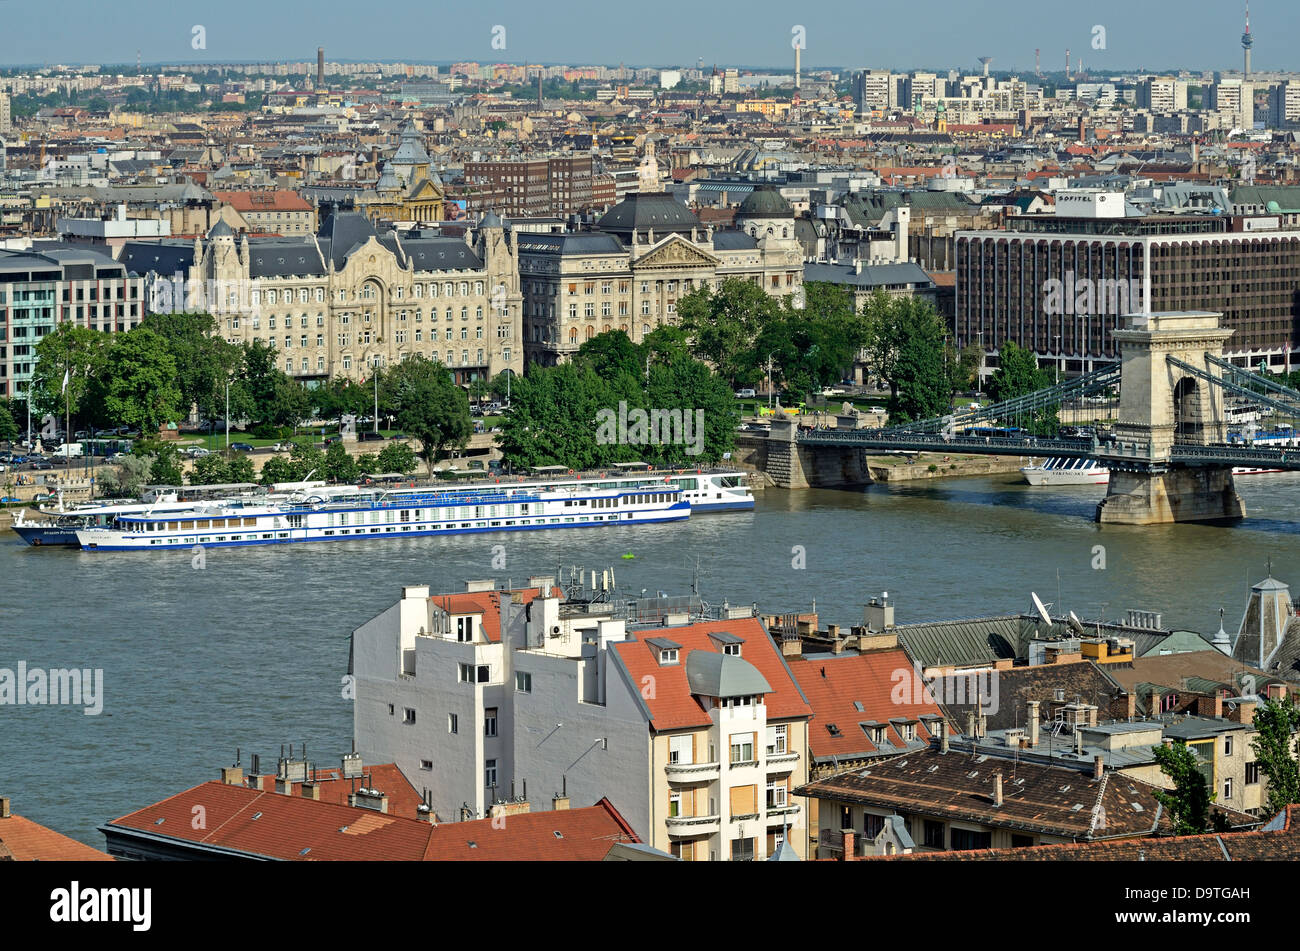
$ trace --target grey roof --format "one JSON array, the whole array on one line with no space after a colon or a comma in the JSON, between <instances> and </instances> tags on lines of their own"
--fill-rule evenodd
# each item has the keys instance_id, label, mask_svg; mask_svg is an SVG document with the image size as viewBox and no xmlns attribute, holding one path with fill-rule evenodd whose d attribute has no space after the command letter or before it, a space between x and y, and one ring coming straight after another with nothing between
<instances>
[{"instance_id":1,"label":"grey roof","mask_svg":"<svg viewBox=\"0 0 1300 951\"><path fill-rule=\"evenodd\" d=\"M915 848L915 843L907 829L902 817L897 815L885 816L885 822L889 827L894 837L898 841L900 846L905 849L911 849Z\"/></svg>"},{"instance_id":2,"label":"grey roof","mask_svg":"<svg viewBox=\"0 0 1300 951\"><path fill-rule=\"evenodd\" d=\"M315 244L309 240L298 239L289 241L271 240L260 240L250 243L250 278L320 276L326 273L325 263Z\"/></svg>"},{"instance_id":3,"label":"grey roof","mask_svg":"<svg viewBox=\"0 0 1300 951\"><path fill-rule=\"evenodd\" d=\"M626 254L626 250L614 235L595 232L563 233L564 234L517 232L517 239L521 255L532 254L563 255Z\"/></svg>"},{"instance_id":4,"label":"grey roof","mask_svg":"<svg viewBox=\"0 0 1300 951\"><path fill-rule=\"evenodd\" d=\"M934 286L934 282L918 264L906 263L874 265L864 264L859 272L851 265L808 263L804 265L804 282L822 282L860 287L879 287L895 285L917 285L928 288Z\"/></svg>"},{"instance_id":5,"label":"grey roof","mask_svg":"<svg viewBox=\"0 0 1300 951\"><path fill-rule=\"evenodd\" d=\"M674 649L680 649L682 645L667 638L654 637L656 638L649 638L644 642L657 650Z\"/></svg>"},{"instance_id":6,"label":"grey roof","mask_svg":"<svg viewBox=\"0 0 1300 951\"><path fill-rule=\"evenodd\" d=\"M690 232L692 228L701 228L701 223L689 208L669 193L633 193L617 204L600 219L597 226L601 231L617 234L629 234L633 231L645 231L651 229L661 233L680 232Z\"/></svg>"},{"instance_id":7,"label":"grey roof","mask_svg":"<svg viewBox=\"0 0 1300 951\"><path fill-rule=\"evenodd\" d=\"M399 258L405 266L409 266L418 271L457 269L482 269L485 265L474 249L459 238L443 237L407 237L399 239L400 249Z\"/></svg>"},{"instance_id":8,"label":"grey roof","mask_svg":"<svg viewBox=\"0 0 1300 951\"><path fill-rule=\"evenodd\" d=\"M119 260L132 272L139 275L154 273L170 277L178 271L186 275L194 260L194 242L185 240L174 239L154 242L126 242L119 253Z\"/></svg>"},{"instance_id":9,"label":"grey roof","mask_svg":"<svg viewBox=\"0 0 1300 951\"><path fill-rule=\"evenodd\" d=\"M749 662L738 656L697 649L687 656L686 669L689 688L693 695L722 698L772 693L772 688L760 672Z\"/></svg>"},{"instance_id":10,"label":"grey roof","mask_svg":"<svg viewBox=\"0 0 1300 951\"><path fill-rule=\"evenodd\" d=\"M215 225L210 230L207 235L209 238L222 237L234 237L234 231L224 219L219 219Z\"/></svg>"},{"instance_id":11,"label":"grey roof","mask_svg":"<svg viewBox=\"0 0 1300 951\"><path fill-rule=\"evenodd\" d=\"M753 236L741 231L715 231L713 235L713 248L718 251L735 251L752 250L757 248L757 239Z\"/></svg>"},{"instance_id":12,"label":"grey roof","mask_svg":"<svg viewBox=\"0 0 1300 951\"><path fill-rule=\"evenodd\" d=\"M479 221L478 226L480 229L489 228L502 228L503 224L502 219L492 211L488 211Z\"/></svg>"},{"instance_id":13,"label":"grey roof","mask_svg":"<svg viewBox=\"0 0 1300 951\"><path fill-rule=\"evenodd\" d=\"M352 251L377 235L373 226L363 213L335 211L329 214L321 226L319 233L322 250L328 259L332 259L336 269L343 267Z\"/></svg>"},{"instance_id":14,"label":"grey roof","mask_svg":"<svg viewBox=\"0 0 1300 951\"><path fill-rule=\"evenodd\" d=\"M896 628L899 643L911 659L927 666L941 664L972 666L989 663L995 660L1027 656L1027 641L1032 629L1026 630L1023 618L1018 615L987 618L943 621L903 625Z\"/></svg>"},{"instance_id":15,"label":"grey roof","mask_svg":"<svg viewBox=\"0 0 1300 951\"><path fill-rule=\"evenodd\" d=\"M768 856L767 861L786 862L797 862L801 860L790 845L788 841L788 835L782 837L782 842L772 854Z\"/></svg>"}]
</instances>

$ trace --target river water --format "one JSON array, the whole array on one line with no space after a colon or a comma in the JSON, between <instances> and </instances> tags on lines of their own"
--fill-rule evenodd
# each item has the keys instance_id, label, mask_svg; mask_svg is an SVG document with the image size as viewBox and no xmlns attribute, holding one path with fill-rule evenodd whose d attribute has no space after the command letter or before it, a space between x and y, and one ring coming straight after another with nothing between
<instances>
[{"instance_id":1,"label":"river water","mask_svg":"<svg viewBox=\"0 0 1300 951\"><path fill-rule=\"evenodd\" d=\"M620 594L687 593L694 577L706 602L757 603L763 612L808 611L815 603L823 623L857 624L866 599L888 590L899 623L1026 611L1031 592L1081 616L1113 618L1131 608L1162 612L1166 626L1213 632L1223 607L1229 632L1236 630L1250 585L1266 575L1270 558L1276 577L1300 586L1300 473L1238 478L1250 519L1237 526L1101 527L1090 520L1104 487L1029 487L1010 475L876 485L858 490L766 491L754 512L699 515L685 523L604 530L579 529L385 542L209 550L198 568L189 552L110 554L27 548L8 530L0 539L0 668L102 668L103 713L87 716L79 706L0 706L0 795L12 796L14 811L102 850L98 825L211 778L235 760L236 747L261 754L264 771L272 767L282 745L306 743L308 759L334 765L351 744L351 709L342 692L350 631L394 603L403 584L430 584L434 592L461 590L465 579L495 577L520 584L531 574L553 574L557 565L614 569Z\"/></svg>"}]
</instances>

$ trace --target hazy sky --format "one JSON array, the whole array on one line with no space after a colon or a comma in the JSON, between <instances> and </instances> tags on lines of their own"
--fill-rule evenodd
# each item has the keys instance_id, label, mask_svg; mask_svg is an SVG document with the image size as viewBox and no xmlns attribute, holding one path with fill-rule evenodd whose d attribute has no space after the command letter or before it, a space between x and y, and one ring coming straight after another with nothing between
<instances>
[{"instance_id":1,"label":"hazy sky","mask_svg":"<svg viewBox=\"0 0 1300 951\"><path fill-rule=\"evenodd\" d=\"M1041 47L1044 69L1063 69L1066 48L1092 72L1132 68L1240 69L1244 3L1201 0L1095 0L1081 5L1039 0L912 0L904 3L863 0L816 0L810 3L746 0L742 3L624 0L488 0L484 2L396 0L362 4L351 0L204 0L0 0L0 65L135 62L137 48L145 62L224 62L314 59L316 47L323 44L328 59L357 60L602 63L638 65L713 64L789 66L793 26L806 28L805 68L827 65L893 68L973 67L980 56L994 56L993 69L1032 70L1034 47ZM1251 7L1255 70L1300 69L1293 38L1300 33L1300 5L1294 0L1255 0ZM493 26L505 26L505 50L492 48ZM206 28L206 49L193 49L194 26ZM1104 27L1104 48L1095 48L1094 26Z\"/></svg>"}]
</instances>

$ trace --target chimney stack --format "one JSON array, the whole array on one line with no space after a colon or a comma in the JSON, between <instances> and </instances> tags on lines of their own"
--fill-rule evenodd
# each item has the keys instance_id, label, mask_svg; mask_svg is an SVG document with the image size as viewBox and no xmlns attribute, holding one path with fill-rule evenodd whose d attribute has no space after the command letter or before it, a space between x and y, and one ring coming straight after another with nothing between
<instances>
[{"instance_id":1,"label":"chimney stack","mask_svg":"<svg viewBox=\"0 0 1300 951\"><path fill-rule=\"evenodd\" d=\"M993 804L997 807L1003 806L1003 775L1000 770L994 773L993 781L994 785L993 794Z\"/></svg>"},{"instance_id":2,"label":"chimney stack","mask_svg":"<svg viewBox=\"0 0 1300 951\"><path fill-rule=\"evenodd\" d=\"M1039 737L1039 701L1032 700L1027 703L1028 709L1028 746L1033 749L1038 745Z\"/></svg>"},{"instance_id":3,"label":"chimney stack","mask_svg":"<svg viewBox=\"0 0 1300 951\"><path fill-rule=\"evenodd\" d=\"M946 719L938 725L940 736L940 751L945 754L949 752L950 748L950 739Z\"/></svg>"},{"instance_id":4,"label":"chimney stack","mask_svg":"<svg viewBox=\"0 0 1300 951\"><path fill-rule=\"evenodd\" d=\"M10 798L6 796L7 797L0 797L0 819L7 819L11 817L11 811Z\"/></svg>"},{"instance_id":5,"label":"chimney stack","mask_svg":"<svg viewBox=\"0 0 1300 951\"><path fill-rule=\"evenodd\" d=\"M302 797L315 801L321 801L321 789L319 784L314 782L305 782L301 784Z\"/></svg>"},{"instance_id":6,"label":"chimney stack","mask_svg":"<svg viewBox=\"0 0 1300 951\"><path fill-rule=\"evenodd\" d=\"M1096 780L1100 780L1104 773L1104 761L1102 756L1099 754L1094 757L1094 763L1093 778Z\"/></svg>"},{"instance_id":7,"label":"chimney stack","mask_svg":"<svg viewBox=\"0 0 1300 951\"><path fill-rule=\"evenodd\" d=\"M234 767L223 767L221 770L221 783L228 785L243 785L243 771L241 767L236 766Z\"/></svg>"},{"instance_id":8,"label":"chimney stack","mask_svg":"<svg viewBox=\"0 0 1300 951\"><path fill-rule=\"evenodd\" d=\"M842 856L842 860L847 862L856 860L856 838L855 831L851 828L841 829L842 843L843 849Z\"/></svg>"}]
</instances>

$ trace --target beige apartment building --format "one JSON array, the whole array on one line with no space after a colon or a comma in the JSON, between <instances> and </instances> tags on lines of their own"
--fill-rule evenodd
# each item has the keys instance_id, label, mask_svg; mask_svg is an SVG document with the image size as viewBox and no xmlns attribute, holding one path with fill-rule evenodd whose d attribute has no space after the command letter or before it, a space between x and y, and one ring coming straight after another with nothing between
<instances>
[{"instance_id":1,"label":"beige apartment building","mask_svg":"<svg viewBox=\"0 0 1300 951\"><path fill-rule=\"evenodd\" d=\"M286 374L308 381L340 376L358 379L368 377L370 368L392 365L417 354L446 363L458 383L522 370L517 244L495 216L488 216L464 240L418 231L379 234L363 213L331 213L317 233L299 239L238 237L221 221L203 238L190 242L130 243L123 248L123 260L138 273L150 275L151 309L167 311L185 306L214 313L226 339L238 343L260 340L278 349Z\"/></svg>"},{"instance_id":2,"label":"beige apartment building","mask_svg":"<svg viewBox=\"0 0 1300 951\"><path fill-rule=\"evenodd\" d=\"M601 333L619 329L637 343L659 326L677 323L677 304L683 296L700 287L716 287L729 278L753 281L775 297L799 294L803 281L803 249L794 235L793 213L783 198L756 190L736 213L737 230L717 231L703 225L690 209L668 193L634 193L603 215L593 231L521 235L519 256L526 360L552 366L566 360L586 341Z\"/></svg>"}]
</instances>

